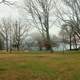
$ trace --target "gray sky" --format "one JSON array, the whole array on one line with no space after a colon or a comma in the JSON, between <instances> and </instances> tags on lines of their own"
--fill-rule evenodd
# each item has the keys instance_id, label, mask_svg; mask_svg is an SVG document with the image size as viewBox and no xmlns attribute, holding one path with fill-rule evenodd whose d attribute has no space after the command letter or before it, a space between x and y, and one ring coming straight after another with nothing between
<instances>
[{"instance_id":1,"label":"gray sky","mask_svg":"<svg viewBox=\"0 0 80 80\"><path fill-rule=\"evenodd\" d=\"M0 3L0 17L11 17L12 15L13 18L17 16L18 17L19 16L18 11L15 7L11 6L13 7L9 7L9 6L2 3L1 5ZM12 2L13 2L13 0L6 0ZM14 3L16 1L20 1L18 0L14 0ZM1 3L2 0L0 0Z\"/></svg>"}]
</instances>

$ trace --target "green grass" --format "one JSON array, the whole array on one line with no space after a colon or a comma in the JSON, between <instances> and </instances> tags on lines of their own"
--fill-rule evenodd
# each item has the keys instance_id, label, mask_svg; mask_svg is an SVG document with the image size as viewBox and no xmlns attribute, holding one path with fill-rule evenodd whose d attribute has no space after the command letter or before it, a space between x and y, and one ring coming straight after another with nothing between
<instances>
[{"instance_id":1,"label":"green grass","mask_svg":"<svg viewBox=\"0 0 80 80\"><path fill-rule=\"evenodd\" d=\"M72 51L74 52L65 52L65 54L61 52L54 52L53 54L49 52L24 52L20 51L22 52L12 52L11 54L4 52L0 52L1 53L3 54L0 54L0 80L80 80L80 54L79 54L80 52Z\"/></svg>"}]
</instances>

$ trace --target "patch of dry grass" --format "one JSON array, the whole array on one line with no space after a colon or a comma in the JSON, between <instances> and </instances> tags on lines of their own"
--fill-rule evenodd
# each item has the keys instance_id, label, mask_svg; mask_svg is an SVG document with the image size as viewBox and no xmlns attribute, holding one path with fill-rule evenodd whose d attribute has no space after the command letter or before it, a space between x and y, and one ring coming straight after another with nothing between
<instances>
[{"instance_id":1,"label":"patch of dry grass","mask_svg":"<svg viewBox=\"0 0 80 80\"><path fill-rule=\"evenodd\" d=\"M71 54L66 54L58 53L50 54L52 53L48 53L42 52L41 55L39 51L39 53L31 52L32 53L28 52L27 53L25 52L12 52L11 54L7 53L4 54L4 51L3 54L0 54L0 80L80 80L80 54L75 54L77 53Z\"/></svg>"}]
</instances>

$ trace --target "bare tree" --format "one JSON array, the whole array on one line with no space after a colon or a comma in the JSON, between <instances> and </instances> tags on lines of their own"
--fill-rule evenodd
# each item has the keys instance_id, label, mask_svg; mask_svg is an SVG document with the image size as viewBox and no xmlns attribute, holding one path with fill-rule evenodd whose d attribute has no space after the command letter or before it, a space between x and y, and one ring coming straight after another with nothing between
<instances>
[{"instance_id":1,"label":"bare tree","mask_svg":"<svg viewBox=\"0 0 80 80\"><path fill-rule=\"evenodd\" d=\"M16 49L17 47L18 52L23 46L24 48L24 44L26 40L27 35L28 37L28 33L30 29L29 25L28 27L27 24L23 23L19 20L16 20L14 23L13 30L14 34L13 32L13 45Z\"/></svg>"},{"instance_id":2,"label":"bare tree","mask_svg":"<svg viewBox=\"0 0 80 80\"><path fill-rule=\"evenodd\" d=\"M50 15L50 13L53 9L53 4L54 0L29 0L25 1L27 0L24 1L25 5L25 10L29 12L31 14L33 21L33 22L35 26L41 34L42 35L44 40L48 43L48 48L46 48L50 50L53 51L52 48L50 37L49 30L51 26L52 28L50 19L51 18ZM54 19L51 19L51 21L52 20ZM52 21L52 22L53 22L54 21Z\"/></svg>"},{"instance_id":3,"label":"bare tree","mask_svg":"<svg viewBox=\"0 0 80 80\"><path fill-rule=\"evenodd\" d=\"M4 37L1 31L0 32L0 50L3 50L4 48Z\"/></svg>"},{"instance_id":4,"label":"bare tree","mask_svg":"<svg viewBox=\"0 0 80 80\"><path fill-rule=\"evenodd\" d=\"M70 46L71 44L71 42L74 41L76 47L77 49L77 40L79 39L80 41L80 4L79 6L80 2L79 0L61 0L61 5L64 5L60 7L58 7L56 1L55 3L56 11L55 15L58 17L59 21L60 22L62 23L60 23L62 27L63 24L65 28L66 26L65 30L66 29L68 30L66 31L69 36L70 42ZM70 40L73 38L74 40ZM64 6L64 7L63 8L63 6Z\"/></svg>"},{"instance_id":5,"label":"bare tree","mask_svg":"<svg viewBox=\"0 0 80 80\"><path fill-rule=\"evenodd\" d=\"M9 40L8 42L9 38L9 26L8 21L4 18L3 20L2 18L1 27L0 25L0 30L2 34L4 36L5 44L6 42L5 46L6 44L6 50L8 53L9 45Z\"/></svg>"}]
</instances>

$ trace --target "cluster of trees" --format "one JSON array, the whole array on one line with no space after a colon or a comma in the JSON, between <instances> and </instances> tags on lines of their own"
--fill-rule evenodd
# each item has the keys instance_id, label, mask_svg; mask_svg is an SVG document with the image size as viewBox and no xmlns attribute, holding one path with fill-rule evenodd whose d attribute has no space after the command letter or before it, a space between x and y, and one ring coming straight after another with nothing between
<instances>
[{"instance_id":1,"label":"cluster of trees","mask_svg":"<svg viewBox=\"0 0 80 80\"><path fill-rule=\"evenodd\" d=\"M26 36L29 31L30 27L32 26L33 30L34 28L35 27L41 35L41 36L42 37L37 39L40 50L42 50L42 46L43 46L47 49L45 50L50 50L52 53L53 49L51 48L57 44L55 42L53 43L50 36L50 29L55 23L61 27L60 36L62 36L62 41L69 44L70 46L70 50L72 50L72 48L73 44L75 49L79 48L78 47L79 42L80 44L79 40L80 42L80 4L79 6L80 2L79 0L60 0L56 2L56 0L24 0L24 5L22 6L20 6L14 3L8 2L10 1L2 0L1 4L2 3L9 5L12 5L18 8L18 7L22 9L19 10L22 10L23 9L25 14L26 14L25 16L27 20L26 23L25 24L23 20L19 21L21 20L12 21L11 19L7 20L6 19L2 19L0 25L0 36L1 36L0 40L0 44L2 48L1 49L6 46L6 50L8 51L9 49L10 51L14 48L17 48L15 49L19 50L23 48L26 41ZM29 22L31 26L29 26L26 24L27 23ZM2 44L2 43L5 45L4 47Z\"/></svg>"},{"instance_id":2,"label":"cluster of trees","mask_svg":"<svg viewBox=\"0 0 80 80\"><path fill-rule=\"evenodd\" d=\"M74 49L78 49L80 46L77 45L80 45L80 1L78 0L62 0L62 1L64 5L65 9L62 9L57 12L57 17L62 21L61 28L61 32L63 35L63 40L67 42L67 44L68 42L70 46L70 50L72 50L72 46L74 46ZM58 8L57 9L58 11Z\"/></svg>"},{"instance_id":3,"label":"cluster of trees","mask_svg":"<svg viewBox=\"0 0 80 80\"><path fill-rule=\"evenodd\" d=\"M61 36L63 36L63 37L62 41L69 44L70 46L70 50L72 50L72 46L74 46L74 50L75 49L79 48L78 44L80 44L80 4L79 6L80 2L79 0L61 0L58 2L55 1L57 0L34 0L36 1L32 0L28 0L26 1L25 2L25 10L27 10L31 15L34 23L36 27L42 35L44 44L45 45L47 50L51 50L52 52L52 46L53 48L49 32L50 27L51 29L52 24L54 24L55 16L56 18L58 23L56 24L59 24L61 27L61 31L59 32L65 34Z\"/></svg>"},{"instance_id":4,"label":"cluster of trees","mask_svg":"<svg viewBox=\"0 0 80 80\"><path fill-rule=\"evenodd\" d=\"M11 18L7 19L3 18L2 19L0 23L0 37L1 35L0 40L0 49L6 49L6 51L10 51L9 50L11 51L13 49L19 50L24 48L24 44L25 44L26 37L28 34L28 32L30 28L31 27L27 26L28 25L20 20L14 20L16 21L9 19Z\"/></svg>"}]
</instances>

